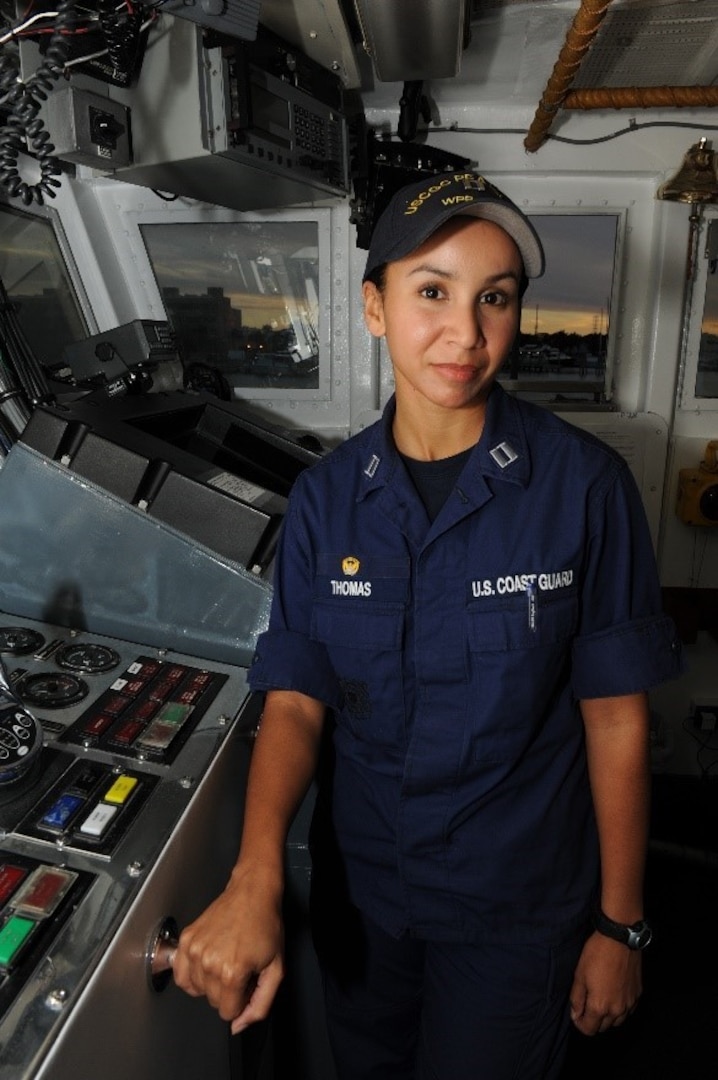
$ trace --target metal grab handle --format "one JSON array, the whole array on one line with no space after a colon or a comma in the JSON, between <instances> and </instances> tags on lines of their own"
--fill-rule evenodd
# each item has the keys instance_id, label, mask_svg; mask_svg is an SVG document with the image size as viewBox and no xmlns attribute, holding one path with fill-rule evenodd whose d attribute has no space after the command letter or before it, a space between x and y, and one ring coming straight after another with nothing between
<instances>
[{"instance_id":1,"label":"metal grab handle","mask_svg":"<svg viewBox=\"0 0 718 1080\"><path fill-rule=\"evenodd\" d=\"M150 987L157 992L164 990L171 980L174 957L179 941L179 930L175 919L168 916L162 920L151 937L147 949L145 959L147 976Z\"/></svg>"}]
</instances>

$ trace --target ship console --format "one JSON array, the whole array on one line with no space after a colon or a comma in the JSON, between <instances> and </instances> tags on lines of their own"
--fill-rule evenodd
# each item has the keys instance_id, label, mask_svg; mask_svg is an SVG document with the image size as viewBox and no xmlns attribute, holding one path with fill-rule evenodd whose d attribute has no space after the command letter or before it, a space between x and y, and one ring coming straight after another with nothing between
<instances>
[{"instance_id":1,"label":"ship console","mask_svg":"<svg viewBox=\"0 0 718 1080\"><path fill-rule=\"evenodd\" d=\"M262 703L248 692L246 674L257 636L266 625L271 595L271 557L288 490L295 475L315 457L279 432L258 425L231 406L180 393L135 405L40 407L0 468L0 895L0 1080L96 1075L100 1065L106 1080L135 1075L247 1077L234 1039L211 1007L180 992L155 964L159 949L221 892L237 853L247 770Z\"/></svg>"}]
</instances>

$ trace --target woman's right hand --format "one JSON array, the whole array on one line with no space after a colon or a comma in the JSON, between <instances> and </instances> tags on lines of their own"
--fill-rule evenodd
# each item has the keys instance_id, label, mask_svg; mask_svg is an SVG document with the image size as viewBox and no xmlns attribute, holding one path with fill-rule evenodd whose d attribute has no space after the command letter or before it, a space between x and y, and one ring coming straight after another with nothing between
<instances>
[{"instance_id":1,"label":"woman's right hand","mask_svg":"<svg viewBox=\"0 0 718 1080\"><path fill-rule=\"evenodd\" d=\"M223 893L192 923L182 931L172 965L175 984L192 996L204 996L224 1020L231 1021L232 1034L237 1034L255 1022L266 1018L284 974L283 945L283 927L281 913L282 885L275 881L267 881L265 872L253 873L237 865Z\"/></svg>"}]
</instances>

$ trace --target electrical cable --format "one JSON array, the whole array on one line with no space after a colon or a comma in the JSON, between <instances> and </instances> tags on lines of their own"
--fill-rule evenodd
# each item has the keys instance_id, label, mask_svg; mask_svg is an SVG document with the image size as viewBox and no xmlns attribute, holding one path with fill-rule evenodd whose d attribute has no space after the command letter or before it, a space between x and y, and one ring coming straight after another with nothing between
<instances>
[{"instance_id":1,"label":"electrical cable","mask_svg":"<svg viewBox=\"0 0 718 1080\"><path fill-rule=\"evenodd\" d=\"M119 4L114 0L97 0L95 17L106 47L83 56L74 57L66 62L65 69L107 56L111 67L114 71L133 72L140 54L142 33L158 18L155 10L145 19L146 4L134 4L129 0Z\"/></svg>"},{"instance_id":2,"label":"electrical cable","mask_svg":"<svg viewBox=\"0 0 718 1080\"><path fill-rule=\"evenodd\" d=\"M43 11L35 14L16 27L14 27L7 33L0 37L0 45L3 45L27 31L35 22L45 19L56 18L58 13L55 11Z\"/></svg>"},{"instance_id":3,"label":"electrical cable","mask_svg":"<svg viewBox=\"0 0 718 1080\"><path fill-rule=\"evenodd\" d=\"M701 124L684 121L647 121L645 122L632 122L627 126L605 135L586 139L580 139L552 134L546 134L546 141L553 141L578 146L597 145L643 129L656 127L677 128L704 131L718 131L718 125ZM430 135L435 132L446 133L457 133L491 135L514 135L525 136L528 129L464 127L457 124L449 124L429 127L421 129L420 133Z\"/></svg>"},{"instance_id":4,"label":"electrical cable","mask_svg":"<svg viewBox=\"0 0 718 1080\"><path fill-rule=\"evenodd\" d=\"M132 69L139 39L139 27L141 19L128 2L124 12L117 8L113 0L98 0L97 7L99 19L107 44L107 52L111 65L116 69Z\"/></svg>"},{"instance_id":5,"label":"electrical cable","mask_svg":"<svg viewBox=\"0 0 718 1080\"><path fill-rule=\"evenodd\" d=\"M17 398L19 391L26 406L30 408L51 402L52 397L44 371L31 348L17 318L16 308L11 300L0 278L0 344L4 361L3 366L7 391L11 397Z\"/></svg>"},{"instance_id":6,"label":"electrical cable","mask_svg":"<svg viewBox=\"0 0 718 1080\"><path fill-rule=\"evenodd\" d=\"M139 46L141 36L158 17L153 13L146 19L133 23L132 37L126 36L121 42L119 35L116 39L113 46L115 59L111 59L112 66L117 67L117 59L120 55L120 50L131 48L135 56ZM114 56L109 45L94 52L75 57L66 61L65 68L67 70L107 56ZM120 65L120 70L131 70L134 63L134 56L125 57L123 63L126 67ZM139 19L139 13L142 9L137 9Z\"/></svg>"},{"instance_id":7,"label":"electrical cable","mask_svg":"<svg viewBox=\"0 0 718 1080\"><path fill-rule=\"evenodd\" d=\"M9 111L0 138L0 183L12 198L21 198L26 206L35 201L42 206L46 196L55 197L62 168L39 111L61 75L71 68L106 56L113 71L132 72L140 55L142 35L158 15L154 7L148 19L146 5L125 0L97 0L93 10L73 0L60 0L55 10L39 12L25 18L0 38L0 46L6 46L22 38L50 34L40 67L26 80L19 79L19 60L16 52L6 47L0 48L0 101ZM69 59L71 44L80 34L100 32L103 48ZM22 153L34 159L41 170L39 180L34 184L23 178L19 166ZM36 25L44 20L54 20L51 28Z\"/></svg>"},{"instance_id":8,"label":"electrical cable","mask_svg":"<svg viewBox=\"0 0 718 1080\"><path fill-rule=\"evenodd\" d=\"M18 385L13 368L7 361L4 346L0 341L0 433L2 437L2 445L11 444L21 435L30 416L30 411L27 403Z\"/></svg>"},{"instance_id":9,"label":"electrical cable","mask_svg":"<svg viewBox=\"0 0 718 1080\"><path fill-rule=\"evenodd\" d=\"M5 128L0 134L0 181L11 197L21 198L26 206L35 201L42 205L46 196L54 197L61 182L57 179L62 167L54 156L55 148L39 114L40 109L62 73L69 48L67 34L73 28L75 0L62 0L57 6L52 35L40 67L25 81L17 79L17 69L12 61L5 62L5 55L0 60L0 91L7 91L6 101L10 108ZM41 175L37 182L31 183L24 179L19 170L20 154L28 154L37 161Z\"/></svg>"}]
</instances>

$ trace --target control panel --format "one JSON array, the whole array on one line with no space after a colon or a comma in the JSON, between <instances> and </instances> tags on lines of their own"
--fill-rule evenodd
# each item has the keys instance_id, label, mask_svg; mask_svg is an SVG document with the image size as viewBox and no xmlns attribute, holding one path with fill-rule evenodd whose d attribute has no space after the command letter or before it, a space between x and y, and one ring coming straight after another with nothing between
<instances>
[{"instance_id":1,"label":"control panel","mask_svg":"<svg viewBox=\"0 0 718 1080\"><path fill-rule=\"evenodd\" d=\"M94 879L92 875L17 854L0 854L0 1010L5 1011L16 997L21 987L44 955Z\"/></svg>"},{"instance_id":2,"label":"control panel","mask_svg":"<svg viewBox=\"0 0 718 1080\"><path fill-rule=\"evenodd\" d=\"M149 937L159 918L172 914L181 924L195 914L220 890L238 840L244 781L258 710L247 692L245 669L0 612L0 1045L0 1078L45 1076L46 1058L74 1067L88 1040L87 1017L103 998L95 985L87 1003L84 988L112 958L114 983L125 966L146 994L150 994L136 945L122 944L124 923L138 923L140 936ZM164 873L165 851L181 849L182 863ZM116 1028L119 1020L103 1009L96 1039L103 1023ZM222 792L211 788L221 770L225 775ZM68 1018L80 1016L83 1037ZM226 841L227 856L218 855Z\"/></svg>"}]
</instances>

